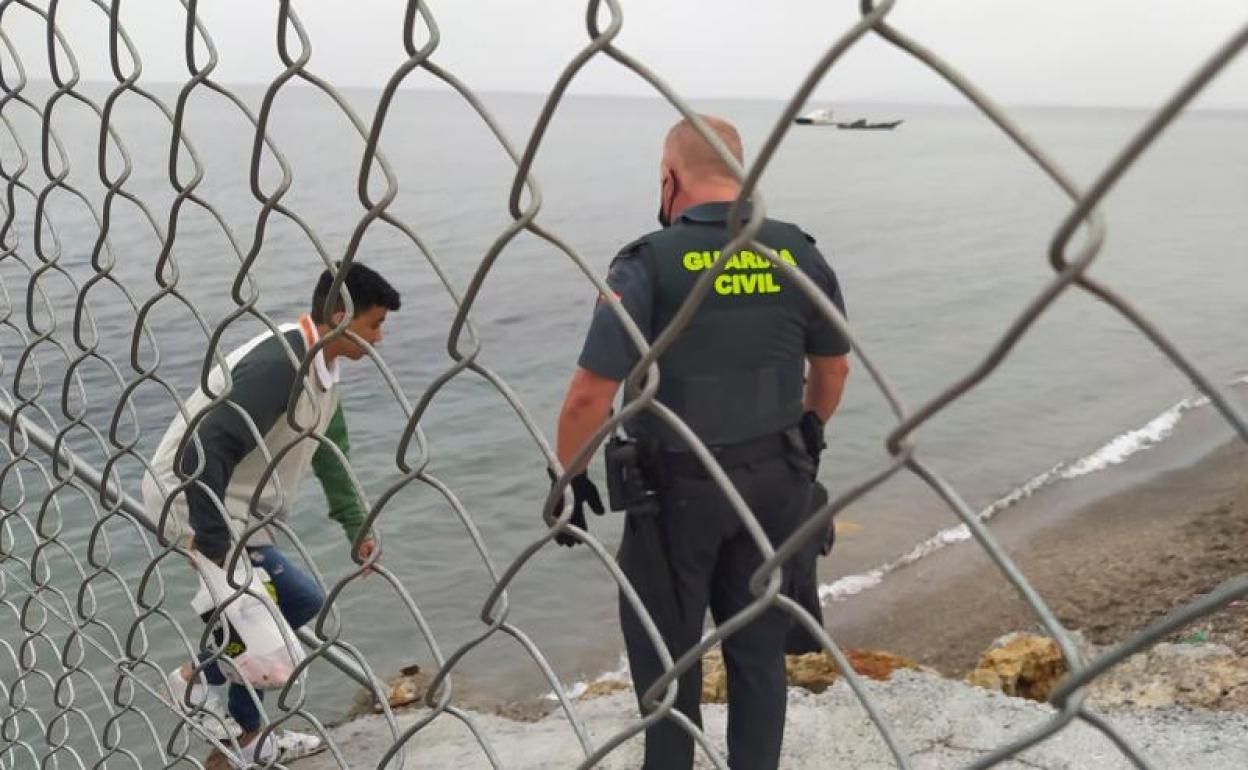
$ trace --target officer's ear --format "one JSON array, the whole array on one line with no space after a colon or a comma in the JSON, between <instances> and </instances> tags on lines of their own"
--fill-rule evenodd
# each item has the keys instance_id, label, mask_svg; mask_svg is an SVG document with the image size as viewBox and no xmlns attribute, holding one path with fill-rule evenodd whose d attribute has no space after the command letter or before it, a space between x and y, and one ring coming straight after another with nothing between
<instances>
[{"instance_id":1,"label":"officer's ear","mask_svg":"<svg viewBox=\"0 0 1248 770\"><path fill-rule=\"evenodd\" d=\"M671 183L676 183L676 178L675 167L664 158L660 164L660 183L661 187Z\"/></svg>"},{"instance_id":2,"label":"officer's ear","mask_svg":"<svg viewBox=\"0 0 1248 770\"><path fill-rule=\"evenodd\" d=\"M674 198L677 193L682 187L680 178L675 167L669 167L667 171L669 188L669 194Z\"/></svg>"},{"instance_id":3,"label":"officer's ear","mask_svg":"<svg viewBox=\"0 0 1248 770\"><path fill-rule=\"evenodd\" d=\"M338 327L342 322L346 312L342 310L338 310L331 315L329 319L329 325L332 329Z\"/></svg>"}]
</instances>

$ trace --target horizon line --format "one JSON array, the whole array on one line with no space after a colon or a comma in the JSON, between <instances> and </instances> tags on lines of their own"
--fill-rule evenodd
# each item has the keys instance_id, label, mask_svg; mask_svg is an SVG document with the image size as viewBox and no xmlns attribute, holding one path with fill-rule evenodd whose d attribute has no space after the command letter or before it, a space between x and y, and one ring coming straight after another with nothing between
<instances>
[{"instance_id":1,"label":"horizon line","mask_svg":"<svg viewBox=\"0 0 1248 770\"><path fill-rule=\"evenodd\" d=\"M811 96L806 104L829 103L904 105L925 107L978 109L966 99L941 100L935 99L860 97L862 96L822 97ZM1081 103L1075 102L994 100L996 104L1009 108L1134 110L1143 111L1159 109L1165 102L1164 98L1156 102ZM570 90L564 95L570 97L609 98L666 101L659 93L630 93ZM687 100L755 101L784 103L789 100L782 96L706 94L681 94ZM1202 104L1198 103L1189 104L1183 111L1198 111L1241 112L1248 111L1248 101L1240 105L1225 103ZM506 96L520 96L543 97L550 96L548 91L489 88L474 88L473 93ZM416 85L403 85L399 90L429 93L455 93L449 86L439 88ZM251 81L243 80L219 84L225 87L267 88L272 81ZM154 78L140 81L146 86L183 86L190 80L169 80ZM381 92L381 86L352 83L332 84L333 88ZM79 84L117 86L117 80L83 77L78 80ZM288 84L298 88L318 88L314 85L295 79ZM34 82L51 84L51 80L43 78L28 78L28 83Z\"/></svg>"}]
</instances>

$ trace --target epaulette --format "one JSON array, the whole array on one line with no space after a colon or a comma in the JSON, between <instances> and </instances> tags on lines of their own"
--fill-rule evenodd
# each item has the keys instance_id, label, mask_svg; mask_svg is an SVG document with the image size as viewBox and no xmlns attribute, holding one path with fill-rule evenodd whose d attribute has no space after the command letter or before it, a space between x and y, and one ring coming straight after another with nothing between
<instances>
[{"instance_id":1,"label":"epaulette","mask_svg":"<svg viewBox=\"0 0 1248 770\"><path fill-rule=\"evenodd\" d=\"M614 265L618 260L629 260L640 259L640 264L652 281L657 274L657 267L655 263L654 252L653 248L644 248L654 233L650 233L639 238L622 247L610 263Z\"/></svg>"},{"instance_id":2,"label":"epaulette","mask_svg":"<svg viewBox=\"0 0 1248 770\"><path fill-rule=\"evenodd\" d=\"M640 252L641 248L647 241L649 237L648 235L639 238L627 244L618 251L616 258L631 258L635 256Z\"/></svg>"},{"instance_id":3,"label":"epaulette","mask_svg":"<svg viewBox=\"0 0 1248 770\"><path fill-rule=\"evenodd\" d=\"M773 223L789 229L792 233L794 231L807 240L809 243L813 244L817 243L815 237L810 234L798 225L790 222L779 220L768 220Z\"/></svg>"}]
</instances>

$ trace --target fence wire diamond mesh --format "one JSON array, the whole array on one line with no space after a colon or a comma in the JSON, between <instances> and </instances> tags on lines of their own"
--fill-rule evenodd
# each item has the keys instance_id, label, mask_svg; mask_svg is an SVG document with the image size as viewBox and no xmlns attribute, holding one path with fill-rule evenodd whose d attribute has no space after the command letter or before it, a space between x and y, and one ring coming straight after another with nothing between
<instances>
[{"instance_id":1,"label":"fence wire diamond mesh","mask_svg":"<svg viewBox=\"0 0 1248 770\"><path fill-rule=\"evenodd\" d=\"M413 402L380 352L366 351L405 417L394 462L400 479L371 502L364 532L387 514L389 501L408 485L422 485L445 500L471 540L492 588L479 601L481 628L471 641L446 650L402 579L374 555L345 577L327 583L297 535L271 516L256 523L279 528L329 596L319 617L299 632L307 667L327 661L371 691L382 705L392 741L381 766L403 766L408 741L436 720L457 720L470 730L493 767L508 765L469 711L457 704L452 675L470 651L506 636L548 683L584 754L580 767L592 767L656 719L678 718L716 768L726 762L698 728L673 709L676 678L727 635L774 605L815 633L842 673L900 768L911 767L904 735L897 735L825 630L780 590L780 565L825 528L832 515L897 474L912 473L944 501L1032 608L1068 659L1071 675L1051 698L1058 711L1041 728L982 755L971 768L990 768L1082 721L1104 733L1135 767L1150 768L1149 758L1085 705L1085 688L1097 675L1174 630L1248 593L1248 578L1233 580L1091 661L1081 660L1066 630L957 490L914 454L917 429L987 379L1045 310L1066 292L1087 292L1123 316L1205 394L1242 439L1248 441L1248 419L1130 300L1088 274L1107 233L1097 208L1128 169L1211 80L1248 45L1248 24L1235 31L1150 118L1085 190L987 95L931 50L888 22L896 0L861 1L861 20L835 38L793 93L752 163L740 169L682 96L655 72L615 44L625 17L619 0L590 0L584 9L588 42L563 68L523 146L513 144L478 94L433 60L441 39L435 14L420 2L408 1L395 45L406 57L385 83L374 115L360 115L341 92L309 68L311 40L291 2L277 3L276 53L285 69L265 87L258 112L213 78L219 54L195 0L182 0L186 78L171 101L142 85L142 56L122 22L121 2L0 1L0 174L4 182L0 251L0 328L5 338L0 414L7 426L0 476L0 613L3 617L0 767L147 767L144 757L157 757L162 767L202 767L193 753L205 739L232 753L238 744L211 737L177 705L162 673L173 661L156 659L150 648L153 635L173 635L188 659L199 646L202 629L167 592L166 572L186 570L185 553L125 492L149 461L139 449L142 419L135 392L155 388L191 422L230 398L228 388L192 414L164 370L151 318L170 305L194 318L202 334L202 374L223 361L222 340L233 325L250 320L276 332L280 325L259 307L264 288L251 271L266 254L266 227L294 226L326 267L354 262L367 232L384 227L405 238L411 258L428 264L454 306L445 369ZM741 197L756 204L722 253L748 248L768 256L848 337L854 332L813 284L754 238L767 211L758 183L807 98L847 51L872 34L939 75L1011 140L1070 200L1070 211L1054 230L1047 258L1054 274L999 335L980 363L928 403L907 407L862 343L854 352L896 420L879 469L851 485L776 549L712 456L675 414L656 401L656 359L680 333L726 262L706 270L682 311L650 345L587 261L540 221L543 197L531 170L569 86L592 60L606 59L635 74L698 128L742 179ZM430 471L433 452L422 430L422 418L448 382L473 377L497 391L548 466L558 466L547 440L509 384L486 365L470 314L501 254L524 232L553 246L601 292L645 352L629 381L641 394L602 428L581 454L586 457L632 412L649 409L690 442L767 558L754 577L755 600L679 660L671 660L637 595L600 541L557 512L569 479L562 475L546 501L547 524L512 561L497 563L457 492ZM592 737L542 651L510 617L508 589L539 550L564 531L582 540L643 618L668 673L644 696L655 709L617 734ZM478 262L466 286L457 287L415 229L391 212L400 179L380 147L396 93L419 70L441 81L465 102L515 165L505 228ZM331 252L310 220L288 205L293 169L269 130L278 95L297 84L316 89L348 120L364 148L358 169L358 217L344 252ZM344 640L337 598L366 572L371 566L431 652L437 669L421 718L403 729L387 704L385 686L363 652ZM188 101L208 92L253 129L247 189L259 207L250 242L237 234L203 190L205 166L188 123ZM179 249L208 220L237 260L226 317L211 324L190 296ZM167 202L153 202L136 192L132 151L113 117L120 102L149 104L169 125ZM102 101L87 96L64 16L95 13L106 31L112 82ZM117 228L148 228L156 249L153 291L145 295L118 277ZM331 737L299 677L266 706L266 728L276 729L298 718L322 734L341 768L353 766ZM71 172L72 140L56 130L58 116L71 109L91 115L98 185L83 185ZM52 88L40 96L12 35L19 17L42 28ZM93 310L120 301L131 310L129 329L102 328ZM53 201L80 206L91 226L58 228ZM86 537L66 536L67 511L91 517ZM85 370L105 372L113 388L85 387ZM108 351L108 340L124 339L129 350ZM321 440L306 428L295 440ZM297 365L309 367L316 347Z\"/></svg>"}]
</instances>

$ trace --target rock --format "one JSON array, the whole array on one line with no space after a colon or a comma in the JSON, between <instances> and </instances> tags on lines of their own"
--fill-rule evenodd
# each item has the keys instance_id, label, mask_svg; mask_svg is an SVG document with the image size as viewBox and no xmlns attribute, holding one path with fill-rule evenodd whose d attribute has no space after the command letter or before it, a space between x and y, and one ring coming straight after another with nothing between
<instances>
[{"instance_id":1,"label":"rock","mask_svg":"<svg viewBox=\"0 0 1248 770\"><path fill-rule=\"evenodd\" d=\"M205 770L232 770L230 761L219 750L213 749L206 759L204 764Z\"/></svg>"},{"instance_id":2,"label":"rock","mask_svg":"<svg viewBox=\"0 0 1248 770\"><path fill-rule=\"evenodd\" d=\"M1098 678L1089 688L1092 703L1099 707L1128 705L1145 708L1166 708L1176 706L1214 709L1241 710L1248 706L1248 660L1221 644L1182 644L1160 643L1144 652L1132 656Z\"/></svg>"},{"instance_id":3,"label":"rock","mask_svg":"<svg viewBox=\"0 0 1248 770\"><path fill-rule=\"evenodd\" d=\"M702 703L725 703L727 699L727 684L726 671L721 651L717 648L711 650L703 657L702 666Z\"/></svg>"},{"instance_id":4,"label":"rock","mask_svg":"<svg viewBox=\"0 0 1248 770\"><path fill-rule=\"evenodd\" d=\"M1067 664L1056 642L1052 638L1027 634L1014 634L1001 639L982 655L976 668L965 679L970 684L1014 696L1042 702L1046 701L1058 682L1068 671Z\"/></svg>"},{"instance_id":5,"label":"rock","mask_svg":"<svg viewBox=\"0 0 1248 770\"><path fill-rule=\"evenodd\" d=\"M822 692L832 685L840 675L830 657L822 651L818 652L786 656L786 678L789 685L802 687L812 692Z\"/></svg>"},{"instance_id":6,"label":"rock","mask_svg":"<svg viewBox=\"0 0 1248 770\"><path fill-rule=\"evenodd\" d=\"M786 656L786 676L789 687L800 687L814 693L821 693L835 683L840 674L830 656L825 651L807 654ZM880 651L851 649L844 652L852 667L858 675L881 681L888 680L893 672L900 669L920 670L920 666L910 659ZM721 651L715 648L704 657L702 699L704 703L724 703L727 699L727 678Z\"/></svg>"},{"instance_id":7,"label":"rock","mask_svg":"<svg viewBox=\"0 0 1248 770\"><path fill-rule=\"evenodd\" d=\"M922 670L921 666L913 660L887 652L879 651L850 649L846 654L855 672L865 677L879 681L888 681L894 671L901 670ZM818 653L818 655L826 657L826 653ZM830 658L827 663L831 664Z\"/></svg>"},{"instance_id":8,"label":"rock","mask_svg":"<svg viewBox=\"0 0 1248 770\"><path fill-rule=\"evenodd\" d=\"M395 709L419 704L425 697L434 675L423 671L419 665L413 664L403 667L398 674L386 681L386 696L391 708ZM362 689L357 692L354 703L345 718L349 720L367 713L380 713L382 709L380 703L376 701L371 692ZM451 681L460 697L462 697L460 679L452 673Z\"/></svg>"},{"instance_id":9,"label":"rock","mask_svg":"<svg viewBox=\"0 0 1248 770\"><path fill-rule=\"evenodd\" d=\"M631 690L631 686L630 682L619 679L602 679L591 683L586 687L585 691L578 696L578 700L587 700L601 697L623 691Z\"/></svg>"},{"instance_id":10,"label":"rock","mask_svg":"<svg viewBox=\"0 0 1248 770\"><path fill-rule=\"evenodd\" d=\"M388 682L388 700L391 708L397 708L412 704L424 697L432 680L432 675L423 673L419 665L411 665L401 669L399 676ZM374 707L377 712L381 711L380 704Z\"/></svg>"}]
</instances>

